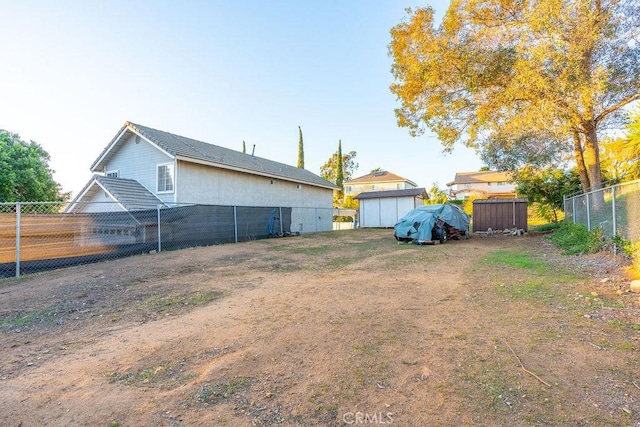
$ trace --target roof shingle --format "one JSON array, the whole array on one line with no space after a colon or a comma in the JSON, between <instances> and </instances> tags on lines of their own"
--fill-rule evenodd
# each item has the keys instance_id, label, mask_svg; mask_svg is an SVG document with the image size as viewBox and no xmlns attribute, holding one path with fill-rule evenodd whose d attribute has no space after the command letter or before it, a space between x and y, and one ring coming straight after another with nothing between
<instances>
[{"instance_id":1,"label":"roof shingle","mask_svg":"<svg viewBox=\"0 0 640 427\"><path fill-rule=\"evenodd\" d=\"M128 130L141 135L149 140L174 157L180 157L184 160L203 161L223 168L232 169L259 175L273 177L296 182L333 189L338 189L336 185L305 169L300 168L222 147L178 135L173 134L130 122L126 122L123 128L103 152L92 166L92 170L96 170L109 156L109 151L116 143L119 136Z\"/></svg>"}]
</instances>

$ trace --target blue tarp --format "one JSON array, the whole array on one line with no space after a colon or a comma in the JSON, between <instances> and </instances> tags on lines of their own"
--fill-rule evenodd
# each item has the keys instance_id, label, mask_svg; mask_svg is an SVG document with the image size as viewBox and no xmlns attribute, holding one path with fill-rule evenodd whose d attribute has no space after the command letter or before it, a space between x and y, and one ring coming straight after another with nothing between
<instances>
[{"instance_id":1,"label":"blue tarp","mask_svg":"<svg viewBox=\"0 0 640 427\"><path fill-rule=\"evenodd\" d=\"M451 226L461 231L468 232L471 217L457 206L449 203L437 204L420 206L410 211L397 222L394 227L394 235L396 239L410 241L410 240L427 241L435 240L432 236L432 230L438 217Z\"/></svg>"}]
</instances>

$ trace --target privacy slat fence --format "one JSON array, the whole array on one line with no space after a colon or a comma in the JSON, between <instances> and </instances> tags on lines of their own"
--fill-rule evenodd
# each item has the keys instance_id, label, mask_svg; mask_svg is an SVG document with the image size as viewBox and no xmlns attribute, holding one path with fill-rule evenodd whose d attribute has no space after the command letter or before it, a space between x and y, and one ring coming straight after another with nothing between
<instances>
[{"instance_id":1,"label":"privacy slat fence","mask_svg":"<svg viewBox=\"0 0 640 427\"><path fill-rule=\"evenodd\" d=\"M284 237L299 234L298 230L306 232L328 231L332 229L332 208L312 208L225 206L201 205L151 206L133 211L124 211L121 206L110 203L74 205L72 212L67 204L45 203L0 203L0 277L19 276L23 273L39 271L92 262L136 254L197 246L203 246L247 241L271 237Z\"/></svg>"}]
</instances>

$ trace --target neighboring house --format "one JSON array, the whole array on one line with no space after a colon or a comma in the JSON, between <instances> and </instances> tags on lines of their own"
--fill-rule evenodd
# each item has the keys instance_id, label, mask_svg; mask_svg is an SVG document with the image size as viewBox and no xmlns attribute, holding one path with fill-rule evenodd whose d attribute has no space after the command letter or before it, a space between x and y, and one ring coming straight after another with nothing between
<instances>
[{"instance_id":1,"label":"neighboring house","mask_svg":"<svg viewBox=\"0 0 640 427\"><path fill-rule=\"evenodd\" d=\"M378 171L356 178L349 180L344 183L344 189L345 195L356 195L362 192L394 190L403 190L417 187L417 185L412 181L387 171Z\"/></svg>"},{"instance_id":2,"label":"neighboring house","mask_svg":"<svg viewBox=\"0 0 640 427\"><path fill-rule=\"evenodd\" d=\"M481 198L516 198L516 184L512 182L511 172L479 171L481 172L460 172L456 173L454 181L446 184L449 189L449 196L454 199L459 200L463 200L467 199L471 196L475 196Z\"/></svg>"},{"instance_id":3,"label":"neighboring house","mask_svg":"<svg viewBox=\"0 0 640 427\"><path fill-rule=\"evenodd\" d=\"M359 200L359 226L363 228L372 227L393 227L398 221L402 217L415 207L423 205L429 197L424 188L410 188L408 189L379 191L371 192L363 192L357 195L355 199Z\"/></svg>"},{"instance_id":4,"label":"neighboring house","mask_svg":"<svg viewBox=\"0 0 640 427\"><path fill-rule=\"evenodd\" d=\"M127 121L91 166L90 170L96 174L71 203L68 212L87 212L91 210L131 211L159 205L174 206L180 204L274 207L292 207L292 231L327 231L332 229L332 211L333 191L337 186L306 170L292 166L132 123ZM86 202L110 202L102 207L97 204L86 204ZM318 211L308 208L325 208Z\"/></svg>"}]
</instances>

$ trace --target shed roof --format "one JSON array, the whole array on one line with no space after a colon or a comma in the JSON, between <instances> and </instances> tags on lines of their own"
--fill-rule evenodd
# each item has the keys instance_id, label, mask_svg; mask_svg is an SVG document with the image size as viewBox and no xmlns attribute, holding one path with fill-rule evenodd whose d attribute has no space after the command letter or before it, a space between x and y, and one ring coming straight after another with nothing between
<instances>
[{"instance_id":1,"label":"shed roof","mask_svg":"<svg viewBox=\"0 0 640 427\"><path fill-rule=\"evenodd\" d=\"M126 122L122 128L91 166L91 171L98 171L127 139L130 135L139 135L171 156L180 160L208 165L257 175L282 179L330 189L338 189L336 185L305 169L270 160L189 138L155 129L130 122Z\"/></svg>"},{"instance_id":2,"label":"shed roof","mask_svg":"<svg viewBox=\"0 0 640 427\"><path fill-rule=\"evenodd\" d=\"M360 200L366 199L381 198L410 197L416 197L418 196L424 199L430 198L426 192L425 188L409 188L411 189L394 190L363 192L353 198Z\"/></svg>"}]
</instances>

